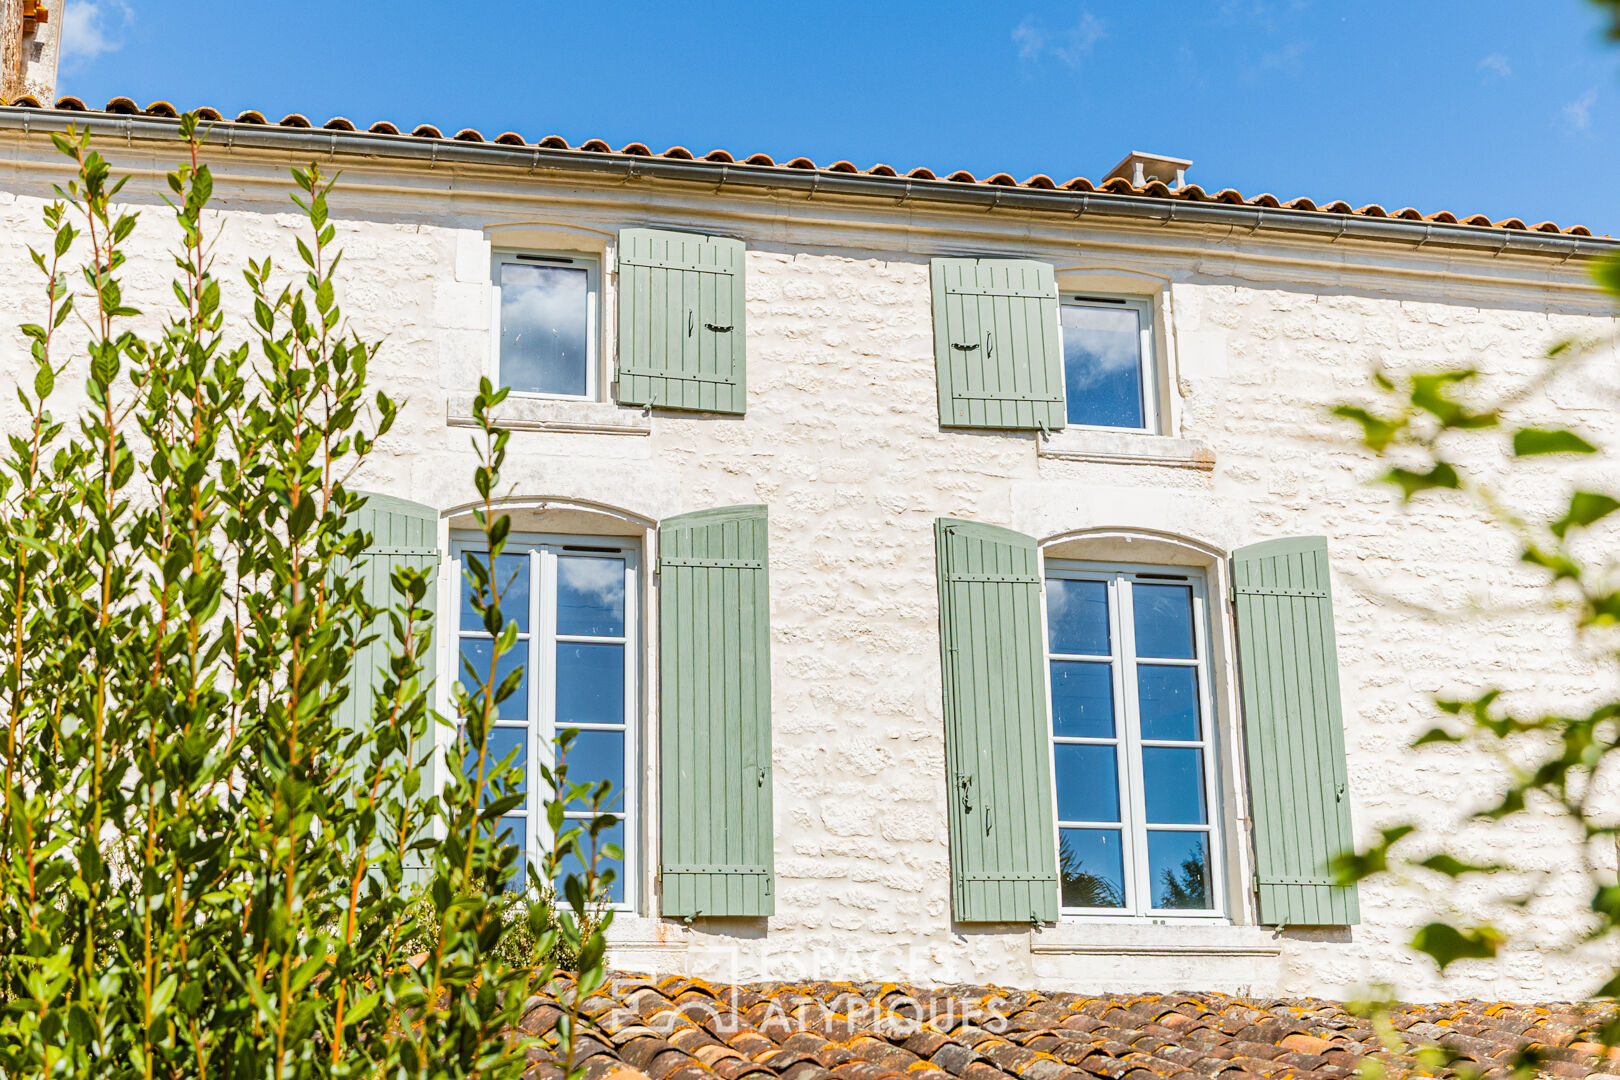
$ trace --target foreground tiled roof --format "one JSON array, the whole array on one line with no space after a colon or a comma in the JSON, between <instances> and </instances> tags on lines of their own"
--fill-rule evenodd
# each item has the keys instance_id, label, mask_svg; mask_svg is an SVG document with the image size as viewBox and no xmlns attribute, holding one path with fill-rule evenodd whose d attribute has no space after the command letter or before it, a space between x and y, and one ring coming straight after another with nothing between
<instances>
[{"instance_id":1,"label":"foreground tiled roof","mask_svg":"<svg viewBox=\"0 0 1620 1080\"><path fill-rule=\"evenodd\" d=\"M719 148L700 155L678 145L657 153L637 141L616 150L599 138L575 146L555 134L533 142L516 133L507 131L491 139L476 129L464 128L450 135L429 124L406 129L387 122L375 122L365 129L369 133L410 138L517 146L620 156L740 164L772 168L853 174L894 179L939 180L985 186L1125 195L1188 202L1209 202L1373 218L1383 218L1587 237L1594 235L1583 225L1564 227L1550 221L1528 224L1518 217L1493 221L1484 214L1459 215L1444 211L1427 215L1411 207L1390 210L1376 203L1355 206L1343 200L1320 202L1304 197L1284 201L1270 194L1247 196L1231 188L1210 192L1195 184L1174 188L1156 180L1136 188L1120 176L1098 183L1081 176L1060 183L1042 173L1020 181L1004 171L981 179L964 170L941 174L922 167L902 173L882 163L863 169L844 159L823 165L801 156L781 163L761 152L739 158ZM143 107L128 97L117 97L95 111L77 97L62 97L53 106L60 110L175 119L180 111L168 102L157 101ZM234 123L308 130L316 127L309 118L293 112L274 122L258 111L246 111L234 117ZM344 117L335 117L318 126L326 131L352 132L363 130ZM207 107L196 110L203 119L216 122L231 119ZM11 101L12 106L39 108L47 107L30 96Z\"/></svg>"},{"instance_id":2,"label":"foreground tiled roof","mask_svg":"<svg viewBox=\"0 0 1620 1080\"><path fill-rule=\"evenodd\" d=\"M1291 1078L1334 1080L1352 1075L1363 1058L1378 1059L1390 1080L1413 1074L1505 1076L1508 1058L1527 1045L1538 1050L1542 1075L1579 1078L1598 1072L1620 1072L1620 1064L1593 1042L1595 1028L1615 1013L1611 1005L1518 1005L1472 1001L1394 1007L1387 1015L1397 1048L1389 1050L1369 1022L1333 1002L1305 999L1249 999L1209 993L1091 996L970 987L927 990L891 984L814 983L720 986L680 977L619 977L586 1004L595 1026L581 1036L575 1050L589 1080L995 1080L1117 1080ZM557 997L538 998L521 1025L530 1034L553 1040L560 1011ZM552 1080L560 1073L553 1058L536 1049L532 1075ZM1422 1047L1448 1050L1452 1063L1417 1062Z\"/></svg>"}]
</instances>

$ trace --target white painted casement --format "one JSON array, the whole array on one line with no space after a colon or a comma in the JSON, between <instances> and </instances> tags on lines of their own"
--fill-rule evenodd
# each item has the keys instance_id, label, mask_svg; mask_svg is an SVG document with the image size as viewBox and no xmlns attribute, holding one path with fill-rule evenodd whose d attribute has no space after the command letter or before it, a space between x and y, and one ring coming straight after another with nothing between
<instances>
[{"instance_id":1,"label":"white painted casement","mask_svg":"<svg viewBox=\"0 0 1620 1080\"><path fill-rule=\"evenodd\" d=\"M1153 304L1149 298L1062 294L1060 306L1067 424L1071 427L1159 434L1163 431L1158 398L1160 381L1154 338Z\"/></svg>"},{"instance_id":2,"label":"white painted casement","mask_svg":"<svg viewBox=\"0 0 1620 1080\"><path fill-rule=\"evenodd\" d=\"M518 692L503 702L491 740L492 762L515 750L528 778L539 778L539 764L554 765L556 732L573 727L579 731L569 762L569 782L612 779L617 792L608 809L621 819L604 837L624 849L625 865L617 866L612 905L633 911L639 903L641 821L639 647L637 641L639 544L623 539L513 533L495 568L505 618L519 620L518 646L503 655L497 680L520 665L526 673ZM482 537L451 534L452 570L460 584L454 619L457 677L471 684L464 660L471 660L480 680L487 674L492 640L470 602L472 589L463 572L466 560L483 553ZM536 859L551 842L544 816L545 794L535 782L525 782L526 802L502 820L514 835L521 836L526 859ZM589 821L590 811L572 805L564 814L570 821Z\"/></svg>"},{"instance_id":3,"label":"white painted casement","mask_svg":"<svg viewBox=\"0 0 1620 1080\"><path fill-rule=\"evenodd\" d=\"M1217 745L1212 705L1206 584L1198 570L1047 560L1045 589L1047 668L1059 856L1060 906L1065 915L1150 917L1154 919L1224 919L1225 889L1219 812ZM1204 868L1198 874L1189 858L1194 844L1202 846Z\"/></svg>"},{"instance_id":4,"label":"white painted casement","mask_svg":"<svg viewBox=\"0 0 1620 1080\"><path fill-rule=\"evenodd\" d=\"M496 385L509 385L515 395L599 401L602 384L600 338L601 261L584 254L494 250L491 261L491 373Z\"/></svg>"}]
</instances>

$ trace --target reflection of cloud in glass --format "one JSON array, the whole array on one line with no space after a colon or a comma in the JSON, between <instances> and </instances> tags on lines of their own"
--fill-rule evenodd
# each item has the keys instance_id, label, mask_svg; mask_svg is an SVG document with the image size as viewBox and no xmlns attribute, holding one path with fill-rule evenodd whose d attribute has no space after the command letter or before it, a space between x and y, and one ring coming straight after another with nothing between
<instances>
[{"instance_id":1,"label":"reflection of cloud in glass","mask_svg":"<svg viewBox=\"0 0 1620 1080\"><path fill-rule=\"evenodd\" d=\"M1140 327L1136 309L1065 306L1061 309L1068 418L1071 423L1136 428L1144 427L1141 378Z\"/></svg>"},{"instance_id":2,"label":"reflection of cloud in glass","mask_svg":"<svg viewBox=\"0 0 1620 1080\"><path fill-rule=\"evenodd\" d=\"M558 605L558 633L568 634L616 636L624 633L625 563L620 559L565 556L559 560Z\"/></svg>"},{"instance_id":3,"label":"reflection of cloud in glass","mask_svg":"<svg viewBox=\"0 0 1620 1080\"><path fill-rule=\"evenodd\" d=\"M550 393L584 395L587 385L588 274L581 268L506 264L501 266L500 360L502 381L516 390Z\"/></svg>"}]
</instances>

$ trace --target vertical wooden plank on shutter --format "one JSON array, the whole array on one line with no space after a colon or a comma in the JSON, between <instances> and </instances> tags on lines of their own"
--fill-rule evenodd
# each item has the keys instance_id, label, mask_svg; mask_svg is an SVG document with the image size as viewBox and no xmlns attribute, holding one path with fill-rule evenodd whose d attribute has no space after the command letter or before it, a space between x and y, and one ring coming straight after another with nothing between
<instances>
[{"instance_id":1,"label":"vertical wooden plank on shutter","mask_svg":"<svg viewBox=\"0 0 1620 1080\"><path fill-rule=\"evenodd\" d=\"M767 525L765 506L744 506L697 512L665 520L659 530L662 841L662 914L685 917L761 917L774 912L769 651Z\"/></svg>"},{"instance_id":2,"label":"vertical wooden plank on shutter","mask_svg":"<svg viewBox=\"0 0 1620 1080\"><path fill-rule=\"evenodd\" d=\"M1237 550L1232 559L1240 682L1256 861L1256 891L1260 922L1275 925L1349 925L1360 921L1356 887L1334 887L1329 870L1330 859L1352 848L1342 716L1327 549L1323 537L1272 540Z\"/></svg>"},{"instance_id":3,"label":"vertical wooden plank on shutter","mask_svg":"<svg viewBox=\"0 0 1620 1080\"><path fill-rule=\"evenodd\" d=\"M951 519L936 522L953 911L960 922L1054 921L1058 912L1058 880L1041 619L1041 578L1036 541L1010 530Z\"/></svg>"},{"instance_id":4,"label":"vertical wooden plank on shutter","mask_svg":"<svg viewBox=\"0 0 1620 1080\"><path fill-rule=\"evenodd\" d=\"M366 504L350 520L351 529L370 535L360 561L346 571L361 578L366 599L377 607L391 608L398 600L391 583L392 570L399 567L417 568L429 578L423 605L430 624L437 619L438 513L431 507L396 497L365 492ZM376 639L357 651L349 677L349 694L339 711L338 722L356 730L369 722L380 685L389 660L392 635L391 623L386 613L379 616L367 630ZM419 760L426 758L419 794L425 799L437 794L437 755L431 753L432 727L428 744L413 750ZM407 856L407 881L420 881L429 868L418 853ZM421 683L431 709L435 654L430 649Z\"/></svg>"},{"instance_id":5,"label":"vertical wooden plank on shutter","mask_svg":"<svg viewBox=\"0 0 1620 1080\"><path fill-rule=\"evenodd\" d=\"M1066 415L1061 334L1055 278L1052 266L1035 260L944 257L932 259L931 273L941 426L1052 431L1064 427Z\"/></svg>"},{"instance_id":6,"label":"vertical wooden plank on shutter","mask_svg":"<svg viewBox=\"0 0 1620 1080\"><path fill-rule=\"evenodd\" d=\"M621 230L617 263L619 304L618 397L619 403L680 410L743 414L746 403L744 292L745 246L740 240L657 229L638 228Z\"/></svg>"}]
</instances>

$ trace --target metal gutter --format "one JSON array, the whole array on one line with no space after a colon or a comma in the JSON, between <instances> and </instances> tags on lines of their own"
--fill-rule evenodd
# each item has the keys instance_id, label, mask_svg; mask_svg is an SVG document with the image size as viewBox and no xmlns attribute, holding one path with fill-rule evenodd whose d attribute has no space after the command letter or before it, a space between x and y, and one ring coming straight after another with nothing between
<instances>
[{"instance_id":1,"label":"metal gutter","mask_svg":"<svg viewBox=\"0 0 1620 1080\"><path fill-rule=\"evenodd\" d=\"M1002 208L1079 217L1093 216L1172 224L1217 225L1247 232L1274 232L1333 241L1344 239L1397 243L1414 248L1443 247L1487 253L1555 257L1563 261L1620 252L1620 239L1591 237L1300 210L1103 193L1089 193L727 163L358 132L295 128L223 121L210 123L210 141L217 146L327 156L346 155L448 165L514 167L539 172L705 184L712 187L884 199L991 210ZM165 141L178 140L178 120L158 117L0 106L0 131L59 133L73 127L103 137Z\"/></svg>"}]
</instances>

